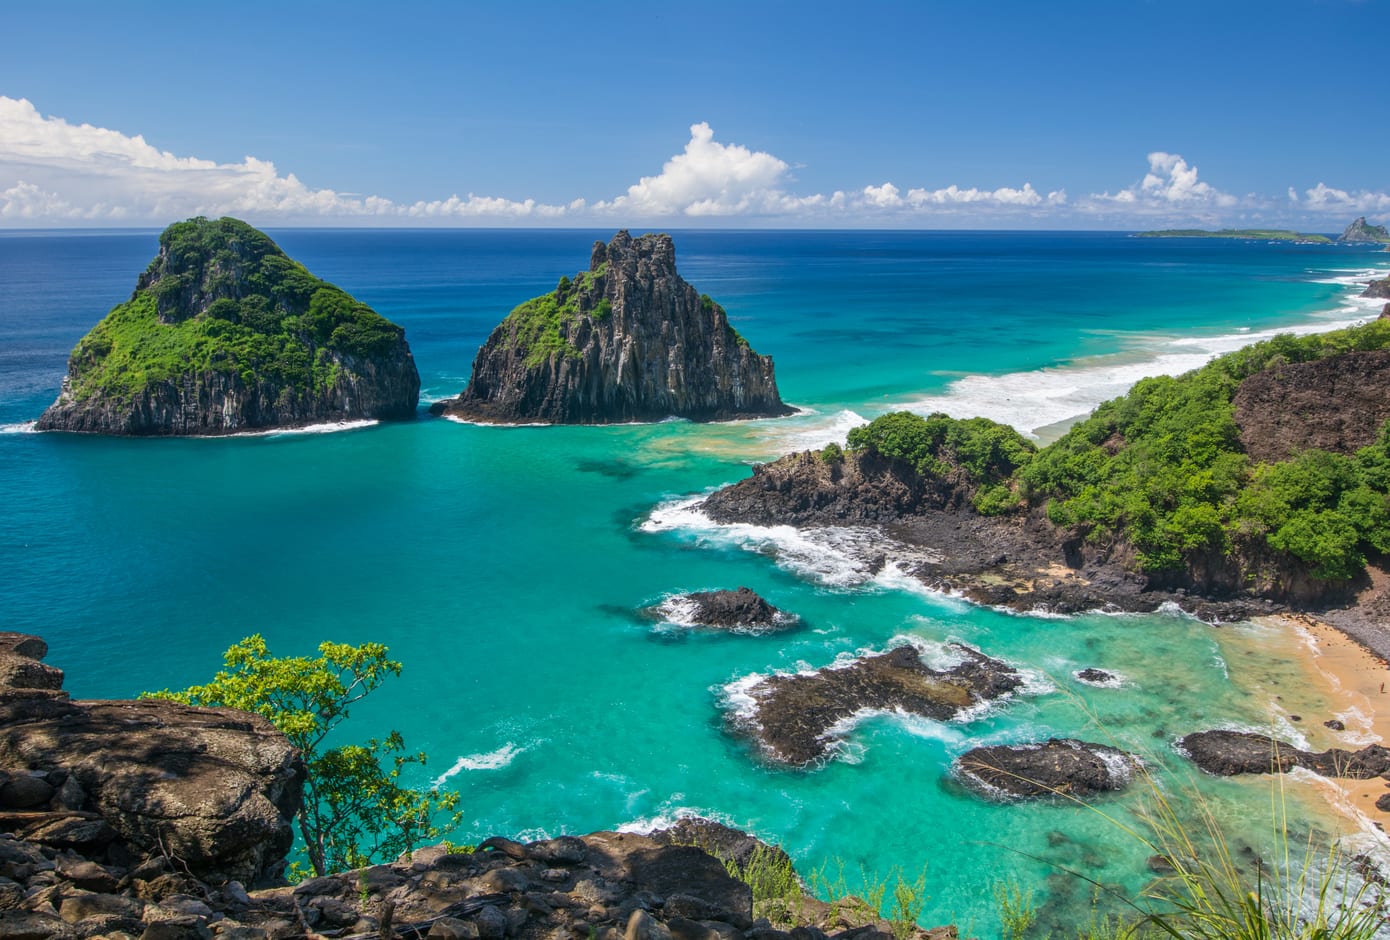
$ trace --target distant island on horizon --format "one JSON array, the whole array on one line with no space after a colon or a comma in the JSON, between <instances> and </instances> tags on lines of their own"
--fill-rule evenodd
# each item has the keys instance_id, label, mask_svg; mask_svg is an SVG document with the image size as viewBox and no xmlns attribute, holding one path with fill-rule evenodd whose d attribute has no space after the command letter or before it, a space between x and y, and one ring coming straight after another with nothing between
<instances>
[{"instance_id":1,"label":"distant island on horizon","mask_svg":"<svg viewBox=\"0 0 1390 940\"><path fill-rule=\"evenodd\" d=\"M1169 229L1135 233L1135 237L1148 238L1194 238L1286 241L1307 244L1333 244L1335 239L1327 235L1321 234L1302 233L1291 230L1275 229L1230 229L1212 230L1190 229Z\"/></svg>"}]
</instances>

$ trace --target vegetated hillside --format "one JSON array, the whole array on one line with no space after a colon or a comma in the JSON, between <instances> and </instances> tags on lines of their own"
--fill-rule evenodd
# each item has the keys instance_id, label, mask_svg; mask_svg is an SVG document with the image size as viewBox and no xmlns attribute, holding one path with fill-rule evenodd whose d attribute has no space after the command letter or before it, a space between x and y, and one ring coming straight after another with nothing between
<instances>
[{"instance_id":1,"label":"vegetated hillside","mask_svg":"<svg viewBox=\"0 0 1390 940\"><path fill-rule=\"evenodd\" d=\"M1390 369L1383 368L1390 345L1390 322L1375 323L1303 339L1283 336L1231 353L1180 377L1155 377L1138 382L1127 395L1106 403L1053 444L1034 453L1012 430L980 419L957 421L943 416L886 415L850 434L849 449L909 461L919 472L971 482L973 507L989 516L1043 509L1053 524L1082 539L1087 556L1112 558L1145 575L1153 586L1187 588L1215 594L1251 593L1295 602L1323 600L1362 575L1368 557L1390 552L1390 439L1384 407L1366 408L1363 402L1390 399Z\"/></svg>"},{"instance_id":2,"label":"vegetated hillside","mask_svg":"<svg viewBox=\"0 0 1390 940\"><path fill-rule=\"evenodd\" d=\"M196 218L169 226L160 236L160 252L140 277L130 300L112 309L73 349L60 397L42 416L38 428L136 435L209 434L346 419L412 417L418 401L419 378L403 330L338 288L319 279L289 257L265 234L239 220Z\"/></svg>"},{"instance_id":3,"label":"vegetated hillside","mask_svg":"<svg viewBox=\"0 0 1390 940\"><path fill-rule=\"evenodd\" d=\"M701 295L676 272L674 244L669 236L649 234L634 238L622 230L609 243L595 242L588 271L561 279L555 291L519 304L494 330L476 356L467 388L456 398L436 403L430 411L475 421L505 423L530 422L584 424L661 420L674 415L700 421L787 415L793 411L779 399L771 357L758 355L729 323L724 309L707 295Z\"/></svg>"}]
</instances>

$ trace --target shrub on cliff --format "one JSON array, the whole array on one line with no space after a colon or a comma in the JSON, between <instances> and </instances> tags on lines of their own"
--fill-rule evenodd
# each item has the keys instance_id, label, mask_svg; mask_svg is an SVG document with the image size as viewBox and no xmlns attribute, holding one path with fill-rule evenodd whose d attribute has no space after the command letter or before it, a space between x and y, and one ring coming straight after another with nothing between
<instances>
[{"instance_id":1,"label":"shrub on cliff","mask_svg":"<svg viewBox=\"0 0 1390 940\"><path fill-rule=\"evenodd\" d=\"M399 778L408 765L424 765L425 754L407 754L399 732L358 745L324 746L329 734L348 717L349 707L369 694L388 677L401 673L401 663L388 658L388 647L373 642L357 646L327 642L319 644L320 657L271 657L262 636L254 634L231 647L224 655L225 667L210 682L177 692L166 690L144 695L202 706L234 708L259 714L270 720L302 753L308 770L302 806L297 816L305 854L316 876L388 860L427 841L437 840L457 823L457 793L403 788ZM438 815L452 816L445 826L434 824Z\"/></svg>"}]
</instances>

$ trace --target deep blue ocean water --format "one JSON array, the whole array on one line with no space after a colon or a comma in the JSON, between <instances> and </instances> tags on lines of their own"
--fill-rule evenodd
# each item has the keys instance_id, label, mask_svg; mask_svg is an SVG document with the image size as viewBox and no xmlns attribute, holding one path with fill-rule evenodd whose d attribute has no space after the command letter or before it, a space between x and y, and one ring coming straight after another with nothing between
<instances>
[{"instance_id":1,"label":"deep blue ocean water","mask_svg":"<svg viewBox=\"0 0 1390 940\"><path fill-rule=\"evenodd\" d=\"M951 759L972 745L1071 735L1120 742L1197 787L1242 837L1258 844L1270 784L1192 779L1169 745L1178 735L1212 725L1260 727L1331 744L1284 716L1328 707L1303 682L1290 636L1252 624L1217 629L1177 616L1012 616L917 591L892 573L870 578L831 546L793 531L712 528L684 508L687 498L748 474L749 463L838 438L869 417L901 406L1004 419L1043 437L1145 374L1180 371L1278 329L1320 330L1375 315L1355 285L1390 268L1390 255L1355 248L1190 240L1142 240L1111 233L955 233L675 232L680 273L722 303L754 348L774 356L783 397L806 413L777 421L580 428L483 428L425 417L422 406L463 388L475 349L510 307L586 267L595 231L272 231L287 252L405 327L424 382L419 421L331 433L296 433L216 440L121 440L29 433L27 426L56 395L69 349L104 312L127 297L157 247L156 233L0 233L0 628L42 634L77 697L119 697L208 679L231 642L260 631L276 653L308 653L322 639L387 642L406 671L359 706L349 728L355 738L396 728L431 760L415 783L439 779L460 792L467 819L454 841L647 825L688 811L709 814L784 844L806 872L838 856L850 872L926 869L930 896L923 923L956 922L973 936L995 933L993 882L1015 878L1037 887L1047 918L1085 919L1092 889L1058 865L1134 892L1148 881L1147 849L1099 815L1070 805L998 806L965 792L949 773ZM835 761L810 772L769 768L726 725L756 675L809 668L909 639L936 657L945 641L963 640L1028 671L1028 691L957 724L868 715L849 731ZM747 585L804 619L801 629L776 637L707 635L643 619L634 612L678 591ZM1292 788L1300 824L1329 831L1337 824L1311 789ZM1085 687L1070 674L1095 665L1125 677L1117 689ZM1141 794L1102 803L1121 820L1142 803Z\"/></svg>"}]
</instances>

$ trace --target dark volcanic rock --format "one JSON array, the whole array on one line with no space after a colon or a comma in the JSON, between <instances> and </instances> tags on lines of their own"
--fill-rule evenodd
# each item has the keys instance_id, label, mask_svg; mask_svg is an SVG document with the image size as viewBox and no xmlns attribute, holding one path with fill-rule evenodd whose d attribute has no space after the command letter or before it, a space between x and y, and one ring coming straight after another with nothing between
<instances>
[{"instance_id":1,"label":"dark volcanic rock","mask_svg":"<svg viewBox=\"0 0 1390 940\"><path fill-rule=\"evenodd\" d=\"M1118 681L1118 677L1113 673L1094 667L1088 667L1075 672L1074 676L1079 680L1088 684L1103 686L1115 685Z\"/></svg>"},{"instance_id":2,"label":"dark volcanic rock","mask_svg":"<svg viewBox=\"0 0 1390 940\"><path fill-rule=\"evenodd\" d=\"M1305 751L1265 735L1247 732L1212 730L1187 735L1179 741L1179 748L1203 770L1218 776L1252 773L1286 772L1295 767L1301 767L1324 776L1360 779L1369 779L1390 771L1390 749L1374 744L1355 752L1335 748L1322 752Z\"/></svg>"},{"instance_id":3,"label":"dark volcanic rock","mask_svg":"<svg viewBox=\"0 0 1390 940\"><path fill-rule=\"evenodd\" d=\"M79 701L43 695L0 700L0 770L8 770L7 793L35 772L64 783L56 792L82 801L82 807L58 806L27 818L24 837L51 846L99 849L117 839L126 857L176 857L194 873L213 873L254 883L276 873L292 841L291 820L299 805L304 769L297 750L262 717L226 709L197 708L159 701L118 702ZM23 638L10 633L0 640L0 649L36 649ZM35 794L30 792L22 801L33 808ZM0 660L19 653L0 653Z\"/></svg>"},{"instance_id":4,"label":"dark volcanic rock","mask_svg":"<svg viewBox=\"0 0 1390 940\"><path fill-rule=\"evenodd\" d=\"M671 598L657 609L660 613L679 618L679 622L697 625L730 628L750 628L762 630L791 625L794 618L787 616L746 586L736 589L689 593Z\"/></svg>"},{"instance_id":5,"label":"dark volcanic rock","mask_svg":"<svg viewBox=\"0 0 1390 940\"><path fill-rule=\"evenodd\" d=\"M1007 664L956 643L951 645L962 661L949 669L937 670L925 665L916 647L902 646L881 654L867 655L847 665L835 664L807 674L776 675L765 678L746 691L755 700L750 712L732 718L734 727L753 736L770 760L802 767L825 759L833 751L833 726L866 711L900 711L946 722L974 706L1005 696L1023 685L1022 676Z\"/></svg>"},{"instance_id":6,"label":"dark volcanic rock","mask_svg":"<svg viewBox=\"0 0 1390 940\"><path fill-rule=\"evenodd\" d=\"M1243 447L1254 459L1266 462L1280 461L1303 449L1314 448L1348 454L1374 442L1383 423L1390 418L1390 350L1352 352L1313 361L1278 365L1251 375L1241 383L1234 398L1235 414Z\"/></svg>"},{"instance_id":7,"label":"dark volcanic rock","mask_svg":"<svg viewBox=\"0 0 1390 940\"><path fill-rule=\"evenodd\" d=\"M957 770L964 779L988 795L1009 798L1024 798L1059 795L1073 797L1084 797L1099 792L1120 790L1127 786L1138 763L1132 756L1114 747L1075 740L1054 738L1038 744L988 746L971 749L957 760Z\"/></svg>"},{"instance_id":8,"label":"dark volcanic rock","mask_svg":"<svg viewBox=\"0 0 1390 940\"><path fill-rule=\"evenodd\" d=\"M316 278L291 259L267 236L237 219L196 219L171 225L160 237L160 253L140 277L130 300L114 308L73 350L59 397L39 418L37 429L125 435L213 435L350 420L414 418L420 379L403 330L334 286Z\"/></svg>"},{"instance_id":9,"label":"dark volcanic rock","mask_svg":"<svg viewBox=\"0 0 1390 940\"><path fill-rule=\"evenodd\" d=\"M778 416L792 413L778 395L771 357L759 356L729 324L724 309L684 281L676 272L674 246L668 235L644 235L635 239L622 230L608 244L594 243L589 272L562 281L555 292L520 305L494 330L476 356L468 386L458 398L435 403L430 413L492 423L594 424L661 420L674 415L699 421Z\"/></svg>"},{"instance_id":10,"label":"dark volcanic rock","mask_svg":"<svg viewBox=\"0 0 1390 940\"><path fill-rule=\"evenodd\" d=\"M1385 278L1369 282L1362 295L1371 298L1390 298L1390 278Z\"/></svg>"}]
</instances>

